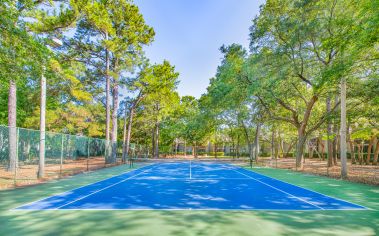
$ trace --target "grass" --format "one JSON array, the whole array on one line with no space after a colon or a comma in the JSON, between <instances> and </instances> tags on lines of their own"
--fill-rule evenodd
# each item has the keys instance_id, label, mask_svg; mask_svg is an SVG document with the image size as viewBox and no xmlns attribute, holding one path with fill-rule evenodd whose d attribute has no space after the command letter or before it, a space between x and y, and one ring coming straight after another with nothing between
<instances>
[{"instance_id":1,"label":"grass","mask_svg":"<svg viewBox=\"0 0 379 236\"><path fill-rule=\"evenodd\" d=\"M32 201L116 175L129 170L126 166L118 166L112 168L104 169L94 172L75 176L65 179L35 186L19 189L4 191L0 191L0 235L123 235L275 235L379 235L379 187L354 183L279 169L261 168L255 168L254 171L328 195L366 206L373 210L361 211L225 211L88 211L8 211L24 203Z\"/></svg>"}]
</instances>

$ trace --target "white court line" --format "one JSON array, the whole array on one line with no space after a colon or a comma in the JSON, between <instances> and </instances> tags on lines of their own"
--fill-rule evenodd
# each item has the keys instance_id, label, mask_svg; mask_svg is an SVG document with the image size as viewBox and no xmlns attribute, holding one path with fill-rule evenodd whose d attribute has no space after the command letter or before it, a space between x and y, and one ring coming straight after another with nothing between
<instances>
[{"instance_id":1,"label":"white court line","mask_svg":"<svg viewBox=\"0 0 379 236\"><path fill-rule=\"evenodd\" d=\"M277 188L271 185L257 179L247 175L241 172L234 169L230 169L240 174L248 177L254 180L263 184L276 190L291 196L308 204L316 207L322 210L326 210L325 209L319 206L305 200L301 198L287 192Z\"/></svg>"},{"instance_id":2,"label":"white court line","mask_svg":"<svg viewBox=\"0 0 379 236\"><path fill-rule=\"evenodd\" d=\"M236 211L240 212L249 211L274 211L272 212L281 211L279 212L286 211L296 211L300 212L315 211L357 211L366 210L364 209L357 208L353 209L322 209L324 210L318 209L299 209L295 208L291 209L274 209L254 208L242 209L244 208L238 209L234 209L212 208L164 208L160 209L148 208L127 208L123 209L115 208L117 209L107 208L77 208L73 209L21 209L16 211L33 211L31 212L38 211L190 211L188 210L195 211Z\"/></svg>"},{"instance_id":3,"label":"white court line","mask_svg":"<svg viewBox=\"0 0 379 236\"><path fill-rule=\"evenodd\" d=\"M55 194L51 195L47 197L43 198L33 201L29 202L14 208L10 209L10 211L14 210L18 210L17 208L25 207L26 206L45 200L49 198L56 197L63 194L89 186L104 181L121 176L128 173L139 170L146 167L153 165L155 165L158 163L155 163L147 165L141 167L137 169L130 170L114 176L104 179L84 185L79 187ZM149 171L151 169L150 167ZM76 177L74 176L73 176L71 177ZM22 210L21 208L20 210Z\"/></svg>"},{"instance_id":4,"label":"white court line","mask_svg":"<svg viewBox=\"0 0 379 236\"><path fill-rule=\"evenodd\" d=\"M178 178L172 177L174 178L164 177L154 177L150 178L148 177L145 177L141 178L133 178L136 180L181 180L185 181L190 180L253 180L250 178L209 178L205 177L201 178Z\"/></svg>"},{"instance_id":5,"label":"white court line","mask_svg":"<svg viewBox=\"0 0 379 236\"><path fill-rule=\"evenodd\" d=\"M166 211L164 210L173 211L177 210L180 211L190 210L205 211L219 210L236 211L259 211L263 210L272 211L317 211L322 210L331 211L336 210L334 211L347 210L365 210L368 208L360 209L324 209L317 206L320 209L305 209L301 210L297 209L216 209L212 208L194 209L179 208L157 209L153 209L147 208L141 209L137 208L121 209L61 209L61 207L72 203L69 203L54 209L15 209L18 210L34 211L45 210L51 211L58 210L66 210L70 211L77 210L89 211L104 210L112 210L117 211L121 210L130 211L130 210L151 211L159 210ZM218 178L220 179L215 178L211 179L203 178L202 179L192 178L191 170L192 166L192 162L190 160L190 177L194 180L226 180L230 179L253 180L260 182L266 185L269 185L241 172L237 171L235 166L227 164L225 170L232 170L249 178ZM138 169L132 171L134 171L153 165L159 166L160 163L156 163L147 165ZM169 180L187 180L189 179L183 178L166 178ZM129 178L132 178L136 176L154 168L150 168ZM279 181L286 182L279 180L264 175L258 174L259 175L273 179ZM294 196L284 191L276 189L283 192L292 196ZM325 196L336 199L336 198L325 195ZM310 203L304 200L299 198L301 200L307 202L309 205ZM300 187L289 183L288 184L298 187ZM76 188L78 189L86 186L81 186L82 187ZM129 172L126 172L122 174L119 174L122 175ZM114 176L110 178L107 178L110 179L117 176ZM142 178L134 178L137 179L144 179ZM155 180L153 179L145 179L148 180ZM324 195L316 192L315 193L322 195ZM97 183L107 179L96 182ZM315 191L307 190L313 192ZM350 203L356 205L358 204ZM53 197L51 196L46 198ZM90 185L94 183L86 185ZM81 199L77 199L77 201ZM341 200L345 202L347 201ZM293 197L297 198L296 196Z\"/></svg>"},{"instance_id":6,"label":"white court line","mask_svg":"<svg viewBox=\"0 0 379 236\"><path fill-rule=\"evenodd\" d=\"M69 202L56 208L57 209L59 209L63 207L71 204L78 201L83 199L100 192L107 189L124 182L134 177L144 173L153 168L149 168L149 169L143 171L139 173L127 178L123 180L113 184L101 189L84 196L77 199Z\"/></svg>"},{"instance_id":7,"label":"white court line","mask_svg":"<svg viewBox=\"0 0 379 236\"><path fill-rule=\"evenodd\" d=\"M364 208L364 210L373 210L373 209L363 206L359 204L354 203L341 199L337 197L331 196L311 190L307 188L296 185L285 181L281 180L268 176L252 171L247 170L241 167L237 167L242 169L248 171L261 176L278 181L292 186L304 189L310 192L312 192L323 196L326 197L341 201L347 203L358 206ZM327 210L326 208L325 210Z\"/></svg>"}]
</instances>

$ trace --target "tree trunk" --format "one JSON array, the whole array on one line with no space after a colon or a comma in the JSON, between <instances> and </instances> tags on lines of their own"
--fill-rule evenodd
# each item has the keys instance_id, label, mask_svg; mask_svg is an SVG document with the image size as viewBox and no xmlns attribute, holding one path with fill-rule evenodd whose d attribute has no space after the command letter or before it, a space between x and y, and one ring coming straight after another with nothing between
<instances>
[{"instance_id":1,"label":"tree trunk","mask_svg":"<svg viewBox=\"0 0 379 236\"><path fill-rule=\"evenodd\" d=\"M288 146L285 156L286 157L288 158L289 156L289 154L293 147L296 142L294 141L293 141L289 144L289 148Z\"/></svg>"},{"instance_id":2,"label":"tree trunk","mask_svg":"<svg viewBox=\"0 0 379 236\"><path fill-rule=\"evenodd\" d=\"M305 131L304 133L303 127L300 127L298 131L298 140L296 148L296 170L299 169L303 170L303 155L304 147L306 140Z\"/></svg>"},{"instance_id":3,"label":"tree trunk","mask_svg":"<svg viewBox=\"0 0 379 236\"><path fill-rule=\"evenodd\" d=\"M114 162L115 163L117 159L117 142L118 128L118 124L117 115L119 103L118 102L118 83L119 82L115 81L113 87L113 102L112 121L112 134L111 138L112 144L112 162Z\"/></svg>"},{"instance_id":4,"label":"tree trunk","mask_svg":"<svg viewBox=\"0 0 379 236\"><path fill-rule=\"evenodd\" d=\"M279 134L280 141L280 145L279 143L280 147L279 145L280 150L281 154L281 158L284 158L284 141L280 136ZM280 159L280 156L279 157Z\"/></svg>"},{"instance_id":5,"label":"tree trunk","mask_svg":"<svg viewBox=\"0 0 379 236\"><path fill-rule=\"evenodd\" d=\"M364 143L365 145L364 141L360 141L362 142L358 143L357 148L358 146L358 159L359 165L362 165L363 163L363 155Z\"/></svg>"},{"instance_id":6,"label":"tree trunk","mask_svg":"<svg viewBox=\"0 0 379 236\"><path fill-rule=\"evenodd\" d=\"M244 123L244 122L241 121L242 126L244 131L245 137L248 145L248 149L249 155L250 164L252 167L252 163L254 159L254 154L251 142L248 131Z\"/></svg>"},{"instance_id":7,"label":"tree trunk","mask_svg":"<svg viewBox=\"0 0 379 236\"><path fill-rule=\"evenodd\" d=\"M252 146L253 146L249 141L248 146L249 157L250 163L251 168L252 166L252 165L254 158L254 151Z\"/></svg>"},{"instance_id":8,"label":"tree trunk","mask_svg":"<svg viewBox=\"0 0 379 236\"><path fill-rule=\"evenodd\" d=\"M107 156L105 156L106 163L110 163L112 161L109 154L112 152L110 150L112 145L110 145L110 77L109 72L110 62L109 51L106 47L105 51L106 55L106 62L105 60L106 66L106 70L105 72L106 80L106 126L105 137L106 135L106 152ZM106 33L105 38L107 41L108 39L108 33Z\"/></svg>"},{"instance_id":9,"label":"tree trunk","mask_svg":"<svg viewBox=\"0 0 379 236\"><path fill-rule=\"evenodd\" d=\"M253 147L255 161L257 162L259 158L260 146L259 142L260 132L260 128L261 124L259 122L256 127L256 133L254 143L254 149Z\"/></svg>"},{"instance_id":10,"label":"tree trunk","mask_svg":"<svg viewBox=\"0 0 379 236\"><path fill-rule=\"evenodd\" d=\"M238 133L237 138L236 153L237 158L241 157L240 156L239 150L240 146L240 137Z\"/></svg>"},{"instance_id":11,"label":"tree trunk","mask_svg":"<svg viewBox=\"0 0 379 236\"><path fill-rule=\"evenodd\" d=\"M377 165L378 161L379 151L379 139L378 142L377 142L374 154L373 165Z\"/></svg>"},{"instance_id":12,"label":"tree trunk","mask_svg":"<svg viewBox=\"0 0 379 236\"><path fill-rule=\"evenodd\" d=\"M332 167L333 165L333 157L332 159L333 153L333 144L331 139L332 133L332 124L329 118L327 121L327 153L328 163L328 167ZM326 100L326 107L327 113L330 113L331 111L331 100L329 96L328 96Z\"/></svg>"},{"instance_id":13,"label":"tree trunk","mask_svg":"<svg viewBox=\"0 0 379 236\"><path fill-rule=\"evenodd\" d=\"M159 158L159 122L156 123L155 132L155 154L154 152L155 158Z\"/></svg>"},{"instance_id":14,"label":"tree trunk","mask_svg":"<svg viewBox=\"0 0 379 236\"><path fill-rule=\"evenodd\" d=\"M193 154L194 158L197 158L198 157L197 148L197 144L195 141L193 148Z\"/></svg>"},{"instance_id":15,"label":"tree trunk","mask_svg":"<svg viewBox=\"0 0 379 236\"><path fill-rule=\"evenodd\" d=\"M18 159L17 156L17 130L16 126L17 116L17 95L16 93L17 89L16 82L12 80L10 80L9 92L8 101L8 115L9 137L9 163L8 170L12 172L16 170L17 166Z\"/></svg>"},{"instance_id":16,"label":"tree trunk","mask_svg":"<svg viewBox=\"0 0 379 236\"><path fill-rule=\"evenodd\" d=\"M343 78L341 81L341 115L340 136L340 149L341 169L341 176L343 179L347 178L348 173L347 166L347 150L346 127L346 80Z\"/></svg>"},{"instance_id":17,"label":"tree trunk","mask_svg":"<svg viewBox=\"0 0 379 236\"><path fill-rule=\"evenodd\" d=\"M336 119L334 119L333 126L333 132L334 136L333 141L333 164L336 165L337 165L338 149L338 141L339 137L338 132L338 124ZM338 96L335 96L334 103L335 104L339 103L338 102Z\"/></svg>"},{"instance_id":18,"label":"tree trunk","mask_svg":"<svg viewBox=\"0 0 379 236\"><path fill-rule=\"evenodd\" d=\"M155 157L155 125L154 128L152 130L152 157Z\"/></svg>"},{"instance_id":19,"label":"tree trunk","mask_svg":"<svg viewBox=\"0 0 379 236\"><path fill-rule=\"evenodd\" d=\"M176 137L175 142L175 152L176 158L178 155L178 148L179 142L178 144L178 140Z\"/></svg>"},{"instance_id":20,"label":"tree trunk","mask_svg":"<svg viewBox=\"0 0 379 236\"><path fill-rule=\"evenodd\" d=\"M355 153L354 142L350 140L349 142L350 144L350 150L351 160L351 164L355 164L357 161L355 155Z\"/></svg>"},{"instance_id":21,"label":"tree trunk","mask_svg":"<svg viewBox=\"0 0 379 236\"><path fill-rule=\"evenodd\" d=\"M325 147L323 141L321 137L319 137L318 140L319 144L320 142L321 148L321 158L323 162L325 160L324 155Z\"/></svg>"},{"instance_id":22,"label":"tree trunk","mask_svg":"<svg viewBox=\"0 0 379 236\"><path fill-rule=\"evenodd\" d=\"M184 156L185 158L187 154L186 151L187 149L186 144L186 140L184 140Z\"/></svg>"},{"instance_id":23,"label":"tree trunk","mask_svg":"<svg viewBox=\"0 0 379 236\"><path fill-rule=\"evenodd\" d=\"M41 81L40 108L40 137L39 158L38 178L42 178L44 177L45 163L45 129L46 123L45 125L46 117L46 79L43 73L44 73L44 67L43 70L40 83Z\"/></svg>"},{"instance_id":24,"label":"tree trunk","mask_svg":"<svg viewBox=\"0 0 379 236\"><path fill-rule=\"evenodd\" d=\"M123 140L122 155L122 159L123 163L125 163L127 158L127 153L125 153L126 149L126 145L127 129L127 110L125 105L124 119L123 130Z\"/></svg>"},{"instance_id":25,"label":"tree trunk","mask_svg":"<svg viewBox=\"0 0 379 236\"><path fill-rule=\"evenodd\" d=\"M271 159L274 159L275 157L275 134L274 132L276 131L272 130L271 139Z\"/></svg>"},{"instance_id":26,"label":"tree trunk","mask_svg":"<svg viewBox=\"0 0 379 236\"><path fill-rule=\"evenodd\" d=\"M131 135L132 125L134 115L135 111L135 107L133 106L132 106L129 113L129 117L127 130L126 134L124 138L124 144L125 142L123 153L123 157L125 160L127 159L130 146ZM124 126L126 127L126 123ZM124 129L126 129L125 127ZM124 132L125 134L125 131Z\"/></svg>"},{"instance_id":27,"label":"tree trunk","mask_svg":"<svg viewBox=\"0 0 379 236\"><path fill-rule=\"evenodd\" d=\"M375 136L372 136L369 143L367 154L367 156L365 162L367 166L368 164L369 166L371 157L372 149L373 145L376 138Z\"/></svg>"},{"instance_id":28,"label":"tree trunk","mask_svg":"<svg viewBox=\"0 0 379 236\"><path fill-rule=\"evenodd\" d=\"M217 155L217 145L215 140L214 148L214 152L215 158L219 157Z\"/></svg>"},{"instance_id":29,"label":"tree trunk","mask_svg":"<svg viewBox=\"0 0 379 236\"><path fill-rule=\"evenodd\" d=\"M347 124L346 134L348 145L349 143L349 152L351 160L351 164L354 164L355 163L354 146L353 142L351 141L350 128L350 121L348 121Z\"/></svg>"}]
</instances>

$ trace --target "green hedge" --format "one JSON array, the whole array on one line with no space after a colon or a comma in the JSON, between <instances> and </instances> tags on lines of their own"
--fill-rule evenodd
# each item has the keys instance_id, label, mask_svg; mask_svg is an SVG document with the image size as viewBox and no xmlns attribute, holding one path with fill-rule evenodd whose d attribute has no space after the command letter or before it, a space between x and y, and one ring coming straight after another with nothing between
<instances>
[{"instance_id":1,"label":"green hedge","mask_svg":"<svg viewBox=\"0 0 379 236\"><path fill-rule=\"evenodd\" d=\"M200 156L204 156L206 155L211 156L216 156L215 153L216 155L216 152L198 152L197 154ZM224 152L218 152L217 151L217 156L224 156Z\"/></svg>"}]
</instances>

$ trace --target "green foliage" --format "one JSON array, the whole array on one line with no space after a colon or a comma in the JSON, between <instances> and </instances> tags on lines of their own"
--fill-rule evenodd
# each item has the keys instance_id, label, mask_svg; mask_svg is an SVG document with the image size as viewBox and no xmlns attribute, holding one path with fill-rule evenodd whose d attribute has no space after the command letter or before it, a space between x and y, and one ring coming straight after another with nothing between
<instances>
[{"instance_id":1,"label":"green foliage","mask_svg":"<svg viewBox=\"0 0 379 236\"><path fill-rule=\"evenodd\" d=\"M39 81L42 74L48 79L47 126L49 130L103 137L105 124L104 91L106 79L110 79L115 104L113 108L119 114L129 115L133 107L135 113L131 141L148 148L152 147L153 136L158 139L162 152L169 153L177 143L200 147L210 142L217 145L225 144L245 146L254 142L257 127L261 128L260 141L270 142L271 135L287 144L292 144L301 138L320 137L326 139L326 122L337 124L339 120L339 84L342 78L346 79L348 86L348 118L351 130L351 139L368 140L378 135L379 103L378 62L379 6L377 1L365 0L342 1L326 0L315 1L295 0L268 0L250 26L250 52L237 44L221 45L222 60L204 95L199 99L189 96L180 97L176 91L179 74L171 63L165 60L160 64L151 65L143 52L144 47L152 42L155 35L153 28L147 25L137 6L128 0L100 1L77 0L61 1L48 0L36 1L29 0L17 1L4 0L0 6L0 124L7 124L7 96L10 79L17 82L17 125L26 127L39 128ZM122 106L118 111L118 87L124 87L129 93ZM63 38L63 46L53 50L48 46L52 36ZM325 103L328 98L333 98L332 111L327 111ZM76 34L64 33L68 28ZM332 141L338 134L328 135ZM152 134L159 130L159 138Z\"/></svg>"}]
</instances>

